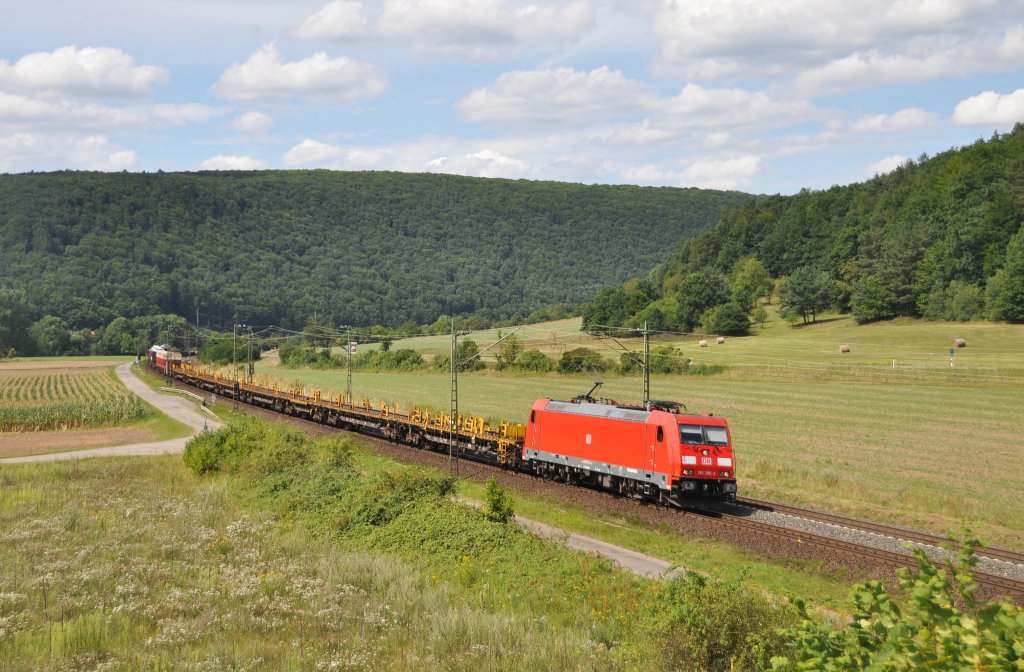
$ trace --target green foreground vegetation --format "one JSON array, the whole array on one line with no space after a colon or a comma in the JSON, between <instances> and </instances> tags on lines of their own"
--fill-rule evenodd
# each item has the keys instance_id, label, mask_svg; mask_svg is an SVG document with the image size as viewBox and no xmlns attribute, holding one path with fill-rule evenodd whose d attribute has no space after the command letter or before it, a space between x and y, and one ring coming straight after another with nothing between
<instances>
[{"instance_id":1,"label":"green foreground vegetation","mask_svg":"<svg viewBox=\"0 0 1024 672\"><path fill-rule=\"evenodd\" d=\"M857 619L851 626L824 625L797 601L793 608L740 581L723 582L690 574L665 582L636 578L599 559L574 553L528 535L491 510L482 512L451 501L452 481L439 474L389 463L337 438L314 440L284 427L249 419L191 441L184 458L162 457L0 467L0 667L6 670L298 670L315 669L386 670L652 670L865 669L877 661L888 669L1001 669L1020 663L1024 617L1015 606L977 604L970 597L969 555L957 575L964 607L955 607L948 573L922 561L922 575L903 577L911 596L900 610L877 583L857 588L852 597Z\"/></svg>"}]
</instances>

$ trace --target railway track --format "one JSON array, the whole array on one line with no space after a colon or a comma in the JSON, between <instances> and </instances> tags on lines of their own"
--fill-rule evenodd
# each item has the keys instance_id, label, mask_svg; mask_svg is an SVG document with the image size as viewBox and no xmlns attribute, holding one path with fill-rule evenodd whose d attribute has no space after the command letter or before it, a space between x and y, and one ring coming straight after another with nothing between
<instances>
[{"instance_id":1,"label":"railway track","mask_svg":"<svg viewBox=\"0 0 1024 672\"><path fill-rule=\"evenodd\" d=\"M819 549L821 557L833 557L837 554L857 558L860 566L892 569L917 567L917 559L910 555L754 520L720 509L672 509L660 506L648 505L660 513L659 518L665 520L681 513L708 520L714 519L716 525L727 527L734 531L732 539L747 539L752 536L772 542L759 546L783 544L791 549L803 549L805 557L815 555L805 551ZM736 501L742 506L765 509L792 515L892 536L898 533L900 538L934 545L945 540L941 537L847 517L801 509L771 502L742 498ZM1008 597L1017 605L1024 605L1024 582L977 571L975 577L986 598ZM333 433L343 431L312 421L242 404L246 410L265 417L282 418L320 434ZM365 437L375 444L386 444L406 455L430 455L447 461L447 456L383 439L377 436ZM507 469L488 463L473 460L467 456L461 456L460 460L468 461L474 468L488 474L510 474ZM581 486L572 486L567 490L581 490L609 497L629 505L639 503ZM516 472L516 476L547 485L553 482L534 475ZM999 548L1008 557L1020 557L1024 554ZM486 476L475 475L471 477L486 480ZM565 484L557 484L560 490L566 490ZM919 539L910 539L910 535L918 535ZM865 529L873 525L875 530ZM1003 562L1015 562L1006 558Z\"/></svg>"},{"instance_id":2,"label":"railway track","mask_svg":"<svg viewBox=\"0 0 1024 672\"><path fill-rule=\"evenodd\" d=\"M841 551L877 562L885 567L914 569L918 567L917 559L913 556L846 541L826 536L748 519L742 516L715 509L698 509L695 511L718 516L723 523L757 534L769 535L794 541L799 544L810 544L824 549ZM975 581L983 591L984 597L993 598L1007 597L1020 606L1024 603L1024 582L975 570ZM797 507L778 505L777 512L783 513L782 509L790 509L788 513L805 511ZM945 541L944 537L914 532L922 538ZM833 518L875 525L869 521L839 516ZM903 530L899 528L879 524L878 527L890 530ZM827 518L833 515L821 512L811 512ZM820 520L837 524L830 520ZM1016 552L1003 549L1012 554Z\"/></svg>"},{"instance_id":3,"label":"railway track","mask_svg":"<svg viewBox=\"0 0 1024 672\"><path fill-rule=\"evenodd\" d=\"M960 549L960 545L943 536L875 522L853 517L840 515L763 500L741 497L736 500L737 505L784 514L894 538L899 540L937 547L949 546L956 550ZM1009 563L1024 565L1024 552L996 547L983 547L976 550L977 556Z\"/></svg>"}]
</instances>

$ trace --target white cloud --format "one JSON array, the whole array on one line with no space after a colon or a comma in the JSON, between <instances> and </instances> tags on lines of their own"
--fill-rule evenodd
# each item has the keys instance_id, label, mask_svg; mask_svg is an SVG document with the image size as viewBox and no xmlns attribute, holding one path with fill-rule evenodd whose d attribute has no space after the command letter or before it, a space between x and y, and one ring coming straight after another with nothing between
<instances>
[{"instance_id":1,"label":"white cloud","mask_svg":"<svg viewBox=\"0 0 1024 672\"><path fill-rule=\"evenodd\" d=\"M819 116L821 111L805 101L794 101L774 99L766 92L735 88L706 88L696 84L687 84L678 95L659 104L657 118L661 124L673 127L717 127L753 125L762 126L772 126L785 125Z\"/></svg>"},{"instance_id":2,"label":"white cloud","mask_svg":"<svg viewBox=\"0 0 1024 672\"><path fill-rule=\"evenodd\" d=\"M758 156L747 155L721 159L704 159L695 161L681 171L669 170L651 164L625 168L621 172L622 181L643 184L671 184L676 186L728 190L740 189L750 184L752 178L763 170L763 160Z\"/></svg>"},{"instance_id":3,"label":"white cloud","mask_svg":"<svg viewBox=\"0 0 1024 672\"><path fill-rule=\"evenodd\" d=\"M531 171L528 163L519 159L508 156L491 149L481 149L481 150L463 155L450 160L445 166L447 172L454 172L485 177L495 177L514 178L528 175Z\"/></svg>"},{"instance_id":4,"label":"white cloud","mask_svg":"<svg viewBox=\"0 0 1024 672\"><path fill-rule=\"evenodd\" d=\"M85 103L74 100L50 100L0 92L0 128L13 127L20 130L46 128L131 130L153 125L178 125L206 121L222 113L220 109L198 104L168 104L116 107L95 103Z\"/></svg>"},{"instance_id":5,"label":"white cloud","mask_svg":"<svg viewBox=\"0 0 1024 672\"><path fill-rule=\"evenodd\" d=\"M905 163L907 159L901 155L894 155L882 159L867 166L864 173L866 177L873 177L879 175L883 175L894 170Z\"/></svg>"},{"instance_id":6,"label":"white cloud","mask_svg":"<svg viewBox=\"0 0 1024 672\"><path fill-rule=\"evenodd\" d=\"M25 132L0 137L0 171L34 170L48 170L70 168L104 171L119 171L133 168L137 163L136 153L112 144L104 135L93 135L79 137Z\"/></svg>"},{"instance_id":7,"label":"white cloud","mask_svg":"<svg viewBox=\"0 0 1024 672\"><path fill-rule=\"evenodd\" d=\"M722 147L728 144L731 139L731 134L724 132L712 132L707 135L702 143L702 147L706 149L714 149Z\"/></svg>"},{"instance_id":8,"label":"white cloud","mask_svg":"<svg viewBox=\"0 0 1024 672\"><path fill-rule=\"evenodd\" d=\"M471 141L431 137L383 147L346 147L305 139L285 154L284 161L289 166L329 168L344 170L394 170L410 172L437 172L484 177L525 178L536 177L534 168L527 159L513 155L514 147L521 146L526 152L535 152L542 144L519 140Z\"/></svg>"},{"instance_id":9,"label":"white cloud","mask_svg":"<svg viewBox=\"0 0 1024 672\"><path fill-rule=\"evenodd\" d=\"M527 45L548 42L568 42L580 39L593 24L595 13L588 0L572 0L567 3L536 4L510 3L499 0L387 0L377 26L377 33L381 38L405 40L416 48L448 53L466 53L479 56L497 56Z\"/></svg>"},{"instance_id":10,"label":"white cloud","mask_svg":"<svg viewBox=\"0 0 1024 672\"><path fill-rule=\"evenodd\" d=\"M369 25L363 11L363 4L349 0L337 0L326 5L318 11L307 18L296 32L297 37L308 39L346 40L363 37L367 35Z\"/></svg>"},{"instance_id":11,"label":"white cloud","mask_svg":"<svg viewBox=\"0 0 1024 672\"><path fill-rule=\"evenodd\" d=\"M0 60L0 84L16 90L58 92L77 95L95 95L132 96L149 94L153 84L166 82L169 78L168 71L160 67L145 65L136 65L132 56L118 49L103 47L89 47L80 49L72 45L56 49L52 52L38 52L25 55L12 65L7 60Z\"/></svg>"},{"instance_id":12,"label":"white cloud","mask_svg":"<svg viewBox=\"0 0 1024 672\"><path fill-rule=\"evenodd\" d=\"M248 156L228 155L217 155L203 161L200 167L201 170L261 170L266 168L266 164L262 161Z\"/></svg>"},{"instance_id":13,"label":"white cloud","mask_svg":"<svg viewBox=\"0 0 1024 672\"><path fill-rule=\"evenodd\" d=\"M1002 126L1007 127L1024 120L1024 89L1018 89L1011 93L1003 95L992 91L987 91L959 102L954 109L953 119L957 124L970 125Z\"/></svg>"},{"instance_id":14,"label":"white cloud","mask_svg":"<svg viewBox=\"0 0 1024 672\"><path fill-rule=\"evenodd\" d=\"M752 0L663 0L654 18L653 29L663 42L652 67L661 76L694 79L720 79L763 75L787 78L804 71L795 78L794 90L809 96L884 83L912 81L997 69L1008 70L1019 67L1024 49L1021 24L1024 20L1024 4L991 0L864 0L854 3L843 0L777 0L769 3Z\"/></svg>"},{"instance_id":15,"label":"white cloud","mask_svg":"<svg viewBox=\"0 0 1024 672\"><path fill-rule=\"evenodd\" d=\"M284 155L283 159L286 165L293 166L328 167L332 167L337 160L345 154L342 149L336 146L309 139L305 139L297 145L293 147Z\"/></svg>"},{"instance_id":16,"label":"white cloud","mask_svg":"<svg viewBox=\"0 0 1024 672\"><path fill-rule=\"evenodd\" d=\"M851 130L858 132L884 132L911 131L931 127L938 121L937 115L919 108L906 108L895 113L889 114L865 115L850 125Z\"/></svg>"},{"instance_id":17,"label":"white cloud","mask_svg":"<svg viewBox=\"0 0 1024 672\"><path fill-rule=\"evenodd\" d=\"M374 65L357 61L345 57L329 58L325 52L319 52L308 58L298 61L281 63L275 44L268 44L240 64L234 64L226 70L211 89L216 95L235 100L266 100L284 98L333 99L351 101L372 98L381 94L387 87L387 80L383 70Z\"/></svg>"},{"instance_id":18,"label":"white cloud","mask_svg":"<svg viewBox=\"0 0 1024 672\"><path fill-rule=\"evenodd\" d=\"M582 72L567 68L532 71L516 71L503 74L491 87L476 90L457 104L457 108L465 118L474 121L531 122L577 124L632 113L649 104L652 93L647 85L625 78L620 71L603 67L587 72Z\"/></svg>"},{"instance_id":19,"label":"white cloud","mask_svg":"<svg viewBox=\"0 0 1024 672\"><path fill-rule=\"evenodd\" d=\"M243 133L258 135L265 133L273 125L274 121L273 117L262 112L256 111L250 111L235 118L231 123L231 128L236 131Z\"/></svg>"}]
</instances>

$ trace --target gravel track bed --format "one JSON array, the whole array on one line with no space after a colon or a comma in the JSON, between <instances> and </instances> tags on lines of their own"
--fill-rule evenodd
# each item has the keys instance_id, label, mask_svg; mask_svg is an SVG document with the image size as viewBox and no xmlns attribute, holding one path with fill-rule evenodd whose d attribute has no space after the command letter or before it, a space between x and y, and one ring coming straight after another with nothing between
<instances>
[{"instance_id":1,"label":"gravel track bed","mask_svg":"<svg viewBox=\"0 0 1024 672\"><path fill-rule=\"evenodd\" d=\"M737 505L735 508L742 511L744 516L754 520L799 531L821 535L893 552L911 555L907 545L921 548L933 560L942 561L956 558L955 554L937 546L904 540L891 536L784 513L780 513L751 507ZM980 561L977 569L982 572L1018 581L1024 582L1024 565L990 558L979 557ZM984 552L981 548L979 556Z\"/></svg>"}]
</instances>

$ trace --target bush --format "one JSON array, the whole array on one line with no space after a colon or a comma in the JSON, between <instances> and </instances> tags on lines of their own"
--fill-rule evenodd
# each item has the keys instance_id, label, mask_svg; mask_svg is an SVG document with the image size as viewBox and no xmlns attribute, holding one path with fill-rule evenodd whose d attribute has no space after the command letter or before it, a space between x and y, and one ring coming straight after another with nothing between
<instances>
[{"instance_id":1,"label":"bush","mask_svg":"<svg viewBox=\"0 0 1024 672\"><path fill-rule=\"evenodd\" d=\"M570 373L582 370L592 370L603 371L607 369L607 364L600 354L589 348L582 347L567 351L563 354L558 364L558 371L562 373Z\"/></svg>"},{"instance_id":2,"label":"bush","mask_svg":"<svg viewBox=\"0 0 1024 672\"><path fill-rule=\"evenodd\" d=\"M555 366L553 360L536 349L531 349L522 353L517 359L515 367L524 371L543 373L550 372Z\"/></svg>"},{"instance_id":3,"label":"bush","mask_svg":"<svg viewBox=\"0 0 1024 672\"><path fill-rule=\"evenodd\" d=\"M820 624L809 615L805 603L796 601L801 622L784 633L791 644L791 653L772 659L773 669L778 671L821 670L832 672L853 672L864 669L910 672L917 670L1003 670L1020 669L1024 658L1024 610L1009 603L981 602L974 597L976 588L973 571L978 562L975 551L980 542L965 537L955 564L951 562L946 569L940 568L921 549L915 548L919 569L913 574L905 569L898 570L898 585L906 600L894 600L881 582L873 581L855 586L850 597L852 620L844 629L836 631Z\"/></svg>"},{"instance_id":4,"label":"bush","mask_svg":"<svg viewBox=\"0 0 1024 672\"><path fill-rule=\"evenodd\" d=\"M796 622L792 611L777 608L757 589L744 585L740 580L724 582L691 573L674 578L667 583L652 606L652 629L667 659L669 669L721 672L767 669L773 656L783 652L786 641L779 629Z\"/></svg>"},{"instance_id":5,"label":"bush","mask_svg":"<svg viewBox=\"0 0 1024 672\"><path fill-rule=\"evenodd\" d=\"M514 515L513 503L511 497L504 489L499 486L496 477L492 476L487 483L485 494L485 499L484 514L485 518L493 522L502 523L508 522Z\"/></svg>"},{"instance_id":6,"label":"bush","mask_svg":"<svg viewBox=\"0 0 1024 672\"><path fill-rule=\"evenodd\" d=\"M307 439L300 431L249 417L245 417L230 425L214 432L205 432L194 437L186 444L183 458L186 465L197 475L212 472L237 473L245 460L255 451L268 450L271 454L261 455L261 459L268 460L268 467L256 470L261 473L274 469L273 464L279 464L286 458L273 452L278 450L291 451L301 450Z\"/></svg>"},{"instance_id":7,"label":"bush","mask_svg":"<svg viewBox=\"0 0 1024 672\"><path fill-rule=\"evenodd\" d=\"M706 328L710 333L726 335L746 335L750 326L750 321L745 310L738 303L730 302L720 306L714 310L708 320Z\"/></svg>"}]
</instances>

